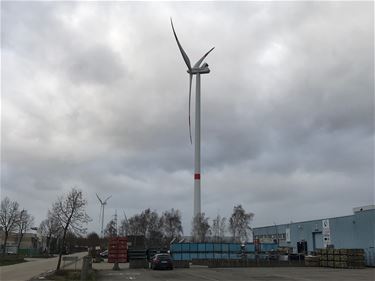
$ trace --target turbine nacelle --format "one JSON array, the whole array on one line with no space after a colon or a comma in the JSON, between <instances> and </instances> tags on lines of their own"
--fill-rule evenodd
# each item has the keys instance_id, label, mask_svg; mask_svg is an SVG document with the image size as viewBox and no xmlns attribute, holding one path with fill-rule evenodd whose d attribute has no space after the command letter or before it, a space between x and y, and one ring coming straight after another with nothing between
<instances>
[{"instance_id":1,"label":"turbine nacelle","mask_svg":"<svg viewBox=\"0 0 375 281\"><path fill-rule=\"evenodd\" d=\"M205 63L205 64L201 66L203 67L197 68L192 68L191 70L187 70L188 73L193 75L196 74L206 74L210 72L210 69L208 68L208 64Z\"/></svg>"}]
</instances>

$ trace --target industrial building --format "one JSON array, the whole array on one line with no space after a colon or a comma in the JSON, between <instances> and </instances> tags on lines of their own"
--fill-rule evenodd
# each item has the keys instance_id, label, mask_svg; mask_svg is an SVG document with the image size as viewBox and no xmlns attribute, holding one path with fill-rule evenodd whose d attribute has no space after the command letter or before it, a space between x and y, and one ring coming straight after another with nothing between
<instances>
[{"instance_id":1,"label":"industrial building","mask_svg":"<svg viewBox=\"0 0 375 281\"><path fill-rule=\"evenodd\" d=\"M254 228L253 231L254 238L261 243L266 243L273 242L278 243L280 247L287 247L292 248L294 253L302 252L309 253L314 252L316 249L328 247L341 248L360 248L365 250L367 257L368 263L374 263L375 245L375 205L359 207L353 209L353 214L346 216L330 218L326 218L308 221L298 222Z\"/></svg>"},{"instance_id":2,"label":"industrial building","mask_svg":"<svg viewBox=\"0 0 375 281\"><path fill-rule=\"evenodd\" d=\"M17 246L20 238L19 237L18 233L10 233L7 240L6 252L9 253L20 253L25 254L36 253L39 244L38 243L38 238L36 233L24 233L24 235L22 239L20 245L20 247L17 251ZM5 236L4 230L0 230L0 252L4 251L3 250L3 247Z\"/></svg>"}]
</instances>

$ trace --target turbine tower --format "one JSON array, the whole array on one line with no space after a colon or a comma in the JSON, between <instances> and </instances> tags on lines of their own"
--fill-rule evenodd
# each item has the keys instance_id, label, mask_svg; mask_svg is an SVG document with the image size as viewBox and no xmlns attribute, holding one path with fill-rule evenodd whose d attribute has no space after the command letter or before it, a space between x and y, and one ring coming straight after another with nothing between
<instances>
[{"instance_id":1,"label":"turbine tower","mask_svg":"<svg viewBox=\"0 0 375 281\"><path fill-rule=\"evenodd\" d=\"M200 150L201 146L201 138L200 134L201 128L201 122L200 118L201 108L200 104L201 84L201 79L200 75L209 73L210 71L207 63L202 63L207 56L214 48L212 48L206 53L197 61L193 67L191 66L189 58L182 47L178 39L171 18L171 24L172 28L178 47L187 66L189 75L189 127L190 141L192 144L191 127L191 120L190 116L191 108L191 93L192 81L193 75L196 75L196 82L195 115L195 138L194 145L195 143L194 166L194 217L201 213L201 171L201 164L200 160L201 156Z\"/></svg>"},{"instance_id":2,"label":"turbine tower","mask_svg":"<svg viewBox=\"0 0 375 281\"><path fill-rule=\"evenodd\" d=\"M107 202L111 197L112 196L107 197L104 201L100 199L98 195L96 194L97 197L101 205L101 210L100 214L101 218L101 236L103 239L104 235L103 229L104 221L104 208L107 203Z\"/></svg>"}]
</instances>

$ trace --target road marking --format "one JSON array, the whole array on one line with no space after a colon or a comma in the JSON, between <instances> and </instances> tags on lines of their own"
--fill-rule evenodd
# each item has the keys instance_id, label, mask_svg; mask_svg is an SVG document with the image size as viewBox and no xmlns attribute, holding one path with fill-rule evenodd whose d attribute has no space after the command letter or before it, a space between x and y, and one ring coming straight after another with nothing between
<instances>
[{"instance_id":1,"label":"road marking","mask_svg":"<svg viewBox=\"0 0 375 281\"><path fill-rule=\"evenodd\" d=\"M106 276L121 276L124 274L120 272L108 272L110 273L105 273Z\"/></svg>"},{"instance_id":2,"label":"road marking","mask_svg":"<svg viewBox=\"0 0 375 281\"><path fill-rule=\"evenodd\" d=\"M207 277L199 274L193 274L190 272L186 272L187 274L197 278L196 280L200 280L204 279L205 280L216 281L220 281L219 279Z\"/></svg>"},{"instance_id":3,"label":"road marking","mask_svg":"<svg viewBox=\"0 0 375 281\"><path fill-rule=\"evenodd\" d=\"M130 280L134 280L138 279L135 277L140 275L140 273L138 272L133 272L131 273L126 273L127 276L126 279Z\"/></svg>"}]
</instances>

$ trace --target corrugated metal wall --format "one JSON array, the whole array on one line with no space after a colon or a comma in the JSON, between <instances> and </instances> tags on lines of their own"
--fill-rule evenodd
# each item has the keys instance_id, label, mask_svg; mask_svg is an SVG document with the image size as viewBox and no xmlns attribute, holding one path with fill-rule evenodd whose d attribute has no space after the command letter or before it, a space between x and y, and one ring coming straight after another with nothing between
<instances>
[{"instance_id":1,"label":"corrugated metal wall","mask_svg":"<svg viewBox=\"0 0 375 281\"><path fill-rule=\"evenodd\" d=\"M369 266L375 267L375 251L374 247L370 248L365 249L365 263L368 267Z\"/></svg>"},{"instance_id":2,"label":"corrugated metal wall","mask_svg":"<svg viewBox=\"0 0 375 281\"><path fill-rule=\"evenodd\" d=\"M357 212L352 215L333 218L329 218L331 244L333 244L335 248L360 248L366 250L366 260L368 260L368 265L374 265L374 258L375 254L374 250L375 244L375 210L364 210L366 211ZM280 225L257 228L254 228L254 236L275 234L276 230L280 233L285 232L288 227L290 230L290 242L282 241L280 242L280 246L284 246L293 247L294 252L297 252L297 242L303 240L307 241L308 251L310 252L315 250L314 248L321 244L314 240L314 236L321 237L322 230L322 219L318 220L308 221Z\"/></svg>"}]
</instances>

